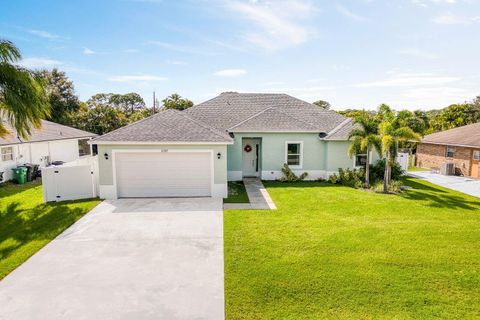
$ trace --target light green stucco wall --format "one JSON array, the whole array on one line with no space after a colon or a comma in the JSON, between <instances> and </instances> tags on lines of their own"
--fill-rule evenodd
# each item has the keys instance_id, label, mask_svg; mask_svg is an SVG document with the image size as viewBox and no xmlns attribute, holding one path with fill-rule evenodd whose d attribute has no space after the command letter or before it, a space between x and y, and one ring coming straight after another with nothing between
<instances>
[{"instance_id":1,"label":"light green stucco wall","mask_svg":"<svg viewBox=\"0 0 480 320\"><path fill-rule=\"evenodd\" d=\"M227 147L228 153L228 171L242 171L242 138L261 138L261 170L266 171L279 171L285 162L285 145L286 141L303 141L303 166L301 170L315 170L336 171L340 168L353 168L353 159L348 156L349 141L326 141L320 140L317 133L235 133L234 144ZM380 158L375 152L372 157L372 163Z\"/></svg>"},{"instance_id":2,"label":"light green stucco wall","mask_svg":"<svg viewBox=\"0 0 480 320\"><path fill-rule=\"evenodd\" d=\"M242 171L242 138L261 138L261 169L265 171L274 170L280 170L285 161L285 147L286 141L303 141L303 165L302 170L318 170L335 171L339 168L349 168L353 167L353 159L349 158L347 154L349 143L348 141L324 141L320 140L317 133L235 133L235 140L234 144L227 147L228 151L228 171Z\"/></svg>"},{"instance_id":3,"label":"light green stucco wall","mask_svg":"<svg viewBox=\"0 0 480 320\"><path fill-rule=\"evenodd\" d=\"M227 183L227 145L98 145L99 163L99 185L113 185L112 150L133 150L137 149L148 150L152 149L156 150L163 149L186 149L213 150L214 154L214 183L217 184ZM221 159L217 159L217 152L222 154ZM106 153L110 156L107 161L103 155Z\"/></svg>"}]
</instances>

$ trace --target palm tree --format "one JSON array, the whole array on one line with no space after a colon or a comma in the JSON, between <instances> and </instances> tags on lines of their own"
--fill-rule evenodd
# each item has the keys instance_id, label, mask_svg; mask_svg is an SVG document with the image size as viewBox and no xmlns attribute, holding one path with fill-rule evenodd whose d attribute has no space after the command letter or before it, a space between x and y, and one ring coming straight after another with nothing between
<instances>
[{"instance_id":1,"label":"palm tree","mask_svg":"<svg viewBox=\"0 0 480 320\"><path fill-rule=\"evenodd\" d=\"M17 132L19 136L26 139L30 134L33 127L39 128L41 124L40 120L48 115L50 110L47 96L41 79L30 71L15 64L22 58L20 52L16 46L10 41L0 39L0 138L10 133L5 125L7 121Z\"/></svg>"},{"instance_id":2,"label":"palm tree","mask_svg":"<svg viewBox=\"0 0 480 320\"><path fill-rule=\"evenodd\" d=\"M395 163L398 151L399 142L406 141L420 141L420 136L411 129L406 127L395 128L390 121L385 121L380 124L379 129L380 138L381 138L382 149L385 159L385 164L384 179L383 192L387 193L391 178L391 166Z\"/></svg>"},{"instance_id":3,"label":"palm tree","mask_svg":"<svg viewBox=\"0 0 480 320\"><path fill-rule=\"evenodd\" d=\"M381 141L378 135L378 124L372 117L365 113L363 115L355 118L354 125L356 125L349 135L349 140L353 139L350 145L348 153L351 158L353 155L365 152L366 154L365 183L367 189L370 185L370 150L376 150L381 155Z\"/></svg>"}]
</instances>

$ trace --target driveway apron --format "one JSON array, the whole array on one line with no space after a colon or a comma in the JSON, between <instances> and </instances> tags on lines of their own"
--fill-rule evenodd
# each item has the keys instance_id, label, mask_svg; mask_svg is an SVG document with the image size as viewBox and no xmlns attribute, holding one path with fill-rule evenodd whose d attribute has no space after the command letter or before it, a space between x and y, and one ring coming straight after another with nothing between
<instances>
[{"instance_id":1,"label":"driveway apron","mask_svg":"<svg viewBox=\"0 0 480 320\"><path fill-rule=\"evenodd\" d=\"M0 282L0 319L30 320L35 319L136 319L224 319L223 219L222 200L209 198L192 198L188 199L122 199L114 201L104 201Z\"/></svg>"}]
</instances>

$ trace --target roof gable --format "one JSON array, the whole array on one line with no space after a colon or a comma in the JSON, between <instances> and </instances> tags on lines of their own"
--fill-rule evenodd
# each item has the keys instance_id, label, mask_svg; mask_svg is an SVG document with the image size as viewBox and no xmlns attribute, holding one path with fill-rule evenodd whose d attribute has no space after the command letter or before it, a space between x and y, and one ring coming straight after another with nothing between
<instances>
[{"instance_id":1,"label":"roof gable","mask_svg":"<svg viewBox=\"0 0 480 320\"><path fill-rule=\"evenodd\" d=\"M347 118L331 110L325 110L309 103L285 94L241 93L222 93L221 95L186 110L184 112L218 129L227 130L238 126L237 130L239 130L240 124L252 119L249 123L253 126L253 121L259 121L255 124L255 128L267 127L273 131L289 131L290 127L295 127L295 130L308 132L310 131L329 132L342 123ZM267 119L265 114L266 110L271 108L283 112L281 119ZM268 110L268 114L273 113ZM261 123L262 118L265 121ZM288 117L292 118L287 120Z\"/></svg>"}]
</instances>

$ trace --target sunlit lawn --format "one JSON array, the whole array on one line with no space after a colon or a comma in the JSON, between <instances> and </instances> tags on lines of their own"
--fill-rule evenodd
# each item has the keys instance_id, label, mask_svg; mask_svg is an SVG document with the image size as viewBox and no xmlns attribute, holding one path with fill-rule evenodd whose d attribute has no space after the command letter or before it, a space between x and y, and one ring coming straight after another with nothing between
<instances>
[{"instance_id":1,"label":"sunlit lawn","mask_svg":"<svg viewBox=\"0 0 480 320\"><path fill-rule=\"evenodd\" d=\"M89 211L100 202L96 199L83 200L43 204L42 186L38 183L29 183L24 185L0 184L0 280L4 277Z\"/></svg>"},{"instance_id":2,"label":"sunlit lawn","mask_svg":"<svg viewBox=\"0 0 480 320\"><path fill-rule=\"evenodd\" d=\"M414 188L400 195L385 195L317 182L287 183L273 182L265 184L278 208L274 211L226 210L224 217L226 315L230 319L480 319L480 199L469 196L414 179L408 179L407 184Z\"/></svg>"}]
</instances>

